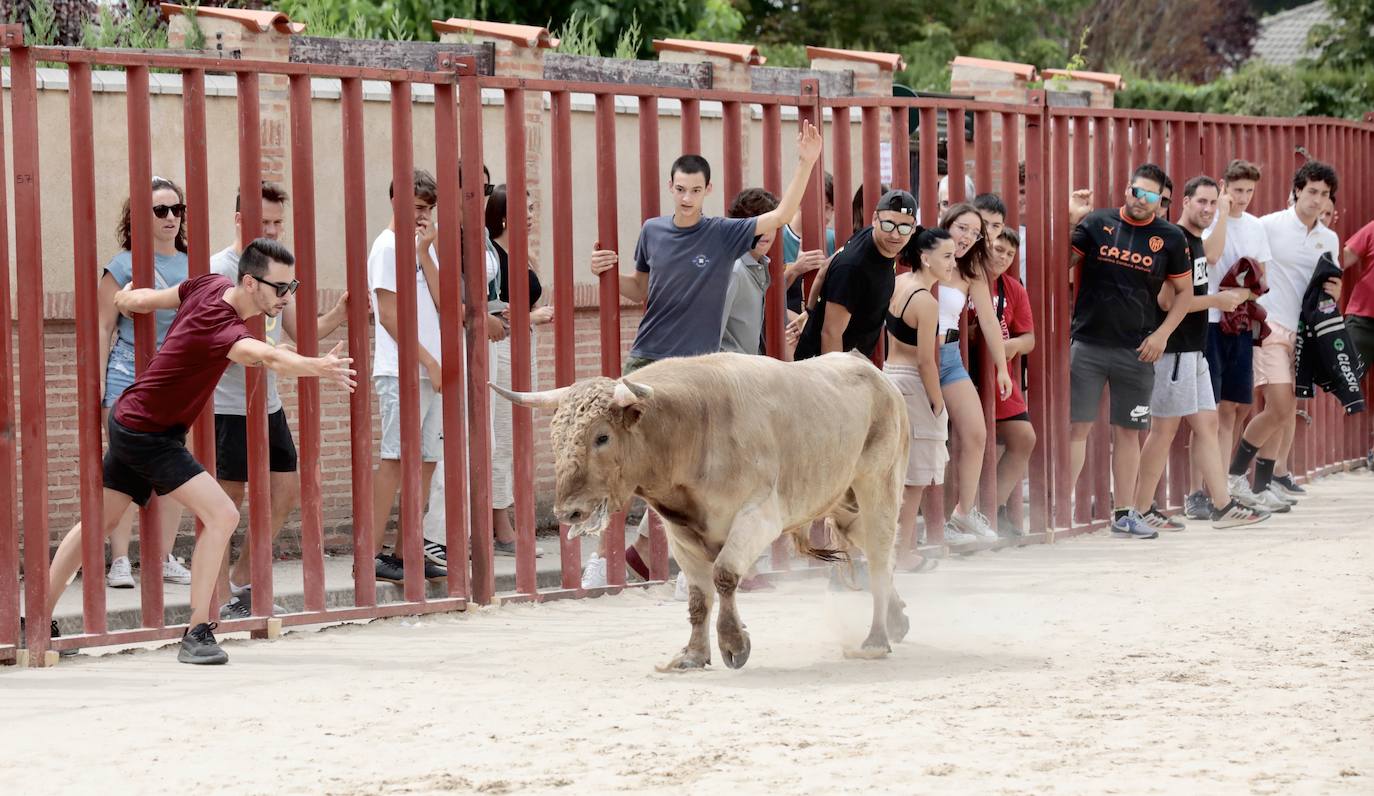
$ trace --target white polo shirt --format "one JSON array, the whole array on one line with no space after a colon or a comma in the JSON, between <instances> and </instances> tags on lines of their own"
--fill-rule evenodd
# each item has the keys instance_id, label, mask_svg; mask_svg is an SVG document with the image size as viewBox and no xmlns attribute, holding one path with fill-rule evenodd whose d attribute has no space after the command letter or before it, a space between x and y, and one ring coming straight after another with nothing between
<instances>
[{"instance_id":1,"label":"white polo shirt","mask_svg":"<svg viewBox=\"0 0 1374 796\"><path fill-rule=\"evenodd\" d=\"M1317 220L1310 231L1300 219L1292 207L1266 215L1260 221L1267 235L1273 261L1267 271L1268 292L1257 301L1269 314L1269 321L1293 331L1297 331L1303 297L1322 254L1329 253L1339 262L1339 243L1337 234Z\"/></svg>"},{"instance_id":2,"label":"white polo shirt","mask_svg":"<svg viewBox=\"0 0 1374 796\"><path fill-rule=\"evenodd\" d=\"M1242 257L1249 257L1267 269L1272 260L1268 236L1259 218L1249 213L1244 213L1239 217L1228 217L1225 234L1226 238L1222 255L1217 262L1209 267L1209 296L1219 293L1221 280ZM1208 323L1220 323L1222 312L1216 308L1208 308ZM1201 237L1205 240L1211 236L1218 222L1214 219L1213 224L1203 232Z\"/></svg>"}]
</instances>

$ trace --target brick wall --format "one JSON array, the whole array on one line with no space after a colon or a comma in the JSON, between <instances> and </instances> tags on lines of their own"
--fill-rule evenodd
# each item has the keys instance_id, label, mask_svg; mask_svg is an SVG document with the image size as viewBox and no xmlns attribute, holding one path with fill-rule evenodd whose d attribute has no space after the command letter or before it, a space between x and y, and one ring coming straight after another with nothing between
<instances>
[{"instance_id":1,"label":"brick wall","mask_svg":"<svg viewBox=\"0 0 1374 796\"><path fill-rule=\"evenodd\" d=\"M79 518L75 326L71 320L51 320L46 323L44 340L46 381L44 392L47 416L50 537L57 541ZM355 432L370 435L375 452L380 428L374 413L369 429L354 428L348 417L348 393L324 384L320 390L321 466L324 522L328 545L346 548L352 523L350 441ZM575 347L578 378L585 378L599 373L600 354L598 317L594 306L577 310ZM542 517L552 500L553 466L548 427L552 412L538 412L535 417L536 501ZM538 328L534 340L537 388L554 386L553 328L546 326ZM299 446L298 396L294 380L281 380L281 395ZM621 326L622 358L627 354L643 311L622 306ZM299 535L299 515L292 515L283 534L282 549L293 550ZM324 350L347 333L342 327L334 336L320 342ZM183 521L182 535L191 534L190 520ZM15 385L20 384L17 358L14 368ZM17 331L12 331L16 355L18 350ZM497 399L499 409L508 410L504 401ZM22 501L24 491L21 478L19 493ZM531 487L517 485L517 492Z\"/></svg>"}]
</instances>

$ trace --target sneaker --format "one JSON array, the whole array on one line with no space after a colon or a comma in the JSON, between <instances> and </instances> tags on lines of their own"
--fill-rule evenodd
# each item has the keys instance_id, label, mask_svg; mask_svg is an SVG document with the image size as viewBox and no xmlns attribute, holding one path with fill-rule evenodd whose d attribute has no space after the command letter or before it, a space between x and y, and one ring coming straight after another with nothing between
<instances>
[{"instance_id":1,"label":"sneaker","mask_svg":"<svg viewBox=\"0 0 1374 796\"><path fill-rule=\"evenodd\" d=\"M252 601L251 594L251 587L244 587L228 602L220 608L220 618L225 620L242 619L250 618ZM272 610L274 616L279 616L287 613L283 606L273 603Z\"/></svg>"},{"instance_id":2,"label":"sneaker","mask_svg":"<svg viewBox=\"0 0 1374 796\"><path fill-rule=\"evenodd\" d=\"M25 618L20 616L20 627L19 644L22 649L26 645L25 624ZM55 619L50 622L50 639L56 639L61 637L61 633L58 625ZM77 648L58 650L59 657L70 657L75 656L78 652Z\"/></svg>"},{"instance_id":3,"label":"sneaker","mask_svg":"<svg viewBox=\"0 0 1374 796\"><path fill-rule=\"evenodd\" d=\"M1270 514L1264 511L1245 506L1233 498L1224 509L1215 509L1210 519L1214 529L1225 529L1258 523L1269 518Z\"/></svg>"},{"instance_id":4,"label":"sneaker","mask_svg":"<svg viewBox=\"0 0 1374 796\"><path fill-rule=\"evenodd\" d=\"M114 588L134 588L136 584L132 576L130 560L126 555L112 559L106 578L107 587Z\"/></svg>"},{"instance_id":5,"label":"sneaker","mask_svg":"<svg viewBox=\"0 0 1374 796\"><path fill-rule=\"evenodd\" d=\"M1153 504L1150 509L1140 517L1148 525L1159 530L1174 531L1181 531L1186 529L1185 525L1171 518L1159 511Z\"/></svg>"},{"instance_id":6,"label":"sneaker","mask_svg":"<svg viewBox=\"0 0 1374 796\"><path fill-rule=\"evenodd\" d=\"M674 597L674 601L684 602L689 600L689 589L685 572L680 571L675 582Z\"/></svg>"},{"instance_id":7,"label":"sneaker","mask_svg":"<svg viewBox=\"0 0 1374 796\"><path fill-rule=\"evenodd\" d=\"M1278 476L1273 476L1271 484L1277 484L1287 495L1294 496L1301 496L1306 494L1306 490L1294 480L1291 473Z\"/></svg>"},{"instance_id":8,"label":"sneaker","mask_svg":"<svg viewBox=\"0 0 1374 796\"><path fill-rule=\"evenodd\" d=\"M1113 521L1111 527L1111 535L1117 538L1154 539L1158 537L1158 531L1146 524L1139 513L1131 509L1127 514Z\"/></svg>"},{"instance_id":9,"label":"sneaker","mask_svg":"<svg viewBox=\"0 0 1374 796\"><path fill-rule=\"evenodd\" d=\"M187 630L183 637L178 654L178 662L201 665L215 665L227 663L228 656L217 643L212 631L217 628L217 623L201 623Z\"/></svg>"},{"instance_id":10,"label":"sneaker","mask_svg":"<svg viewBox=\"0 0 1374 796\"><path fill-rule=\"evenodd\" d=\"M1284 489L1275 482L1271 482L1266 491L1275 498L1290 505L1295 505L1300 501L1286 493Z\"/></svg>"},{"instance_id":11,"label":"sneaker","mask_svg":"<svg viewBox=\"0 0 1374 796\"><path fill-rule=\"evenodd\" d=\"M493 542L493 547L495 555L515 557L516 553L516 545L514 541L508 542L503 542L498 540Z\"/></svg>"},{"instance_id":12,"label":"sneaker","mask_svg":"<svg viewBox=\"0 0 1374 796\"><path fill-rule=\"evenodd\" d=\"M1027 531L1022 528L1013 522L1010 518L1008 509L1006 505L998 506L997 517L997 533L1004 538L1018 538L1027 535Z\"/></svg>"},{"instance_id":13,"label":"sneaker","mask_svg":"<svg viewBox=\"0 0 1374 796\"><path fill-rule=\"evenodd\" d=\"M446 579L448 575L447 566L440 566L425 558L424 563L424 578L428 581L433 581Z\"/></svg>"},{"instance_id":14,"label":"sneaker","mask_svg":"<svg viewBox=\"0 0 1374 796\"><path fill-rule=\"evenodd\" d=\"M1216 509L1209 497L1201 489L1185 497L1185 517L1189 519L1202 520L1210 520Z\"/></svg>"},{"instance_id":15,"label":"sneaker","mask_svg":"<svg viewBox=\"0 0 1374 796\"><path fill-rule=\"evenodd\" d=\"M1254 508L1258 507L1262 508L1260 498L1251 488L1247 478L1243 475L1228 475L1228 490L1231 497L1244 505Z\"/></svg>"},{"instance_id":16,"label":"sneaker","mask_svg":"<svg viewBox=\"0 0 1374 796\"><path fill-rule=\"evenodd\" d=\"M1258 493L1250 492L1255 501L1249 507L1266 511L1270 513L1285 513L1290 512L1292 507L1289 503L1266 488L1266 489Z\"/></svg>"},{"instance_id":17,"label":"sneaker","mask_svg":"<svg viewBox=\"0 0 1374 796\"><path fill-rule=\"evenodd\" d=\"M167 583L182 585L189 585L191 582L191 573L173 555L168 554L163 564L162 568L163 580Z\"/></svg>"},{"instance_id":18,"label":"sneaker","mask_svg":"<svg viewBox=\"0 0 1374 796\"><path fill-rule=\"evenodd\" d=\"M445 545L429 541L425 541L423 549L426 560L443 567L447 567L447 554Z\"/></svg>"},{"instance_id":19,"label":"sneaker","mask_svg":"<svg viewBox=\"0 0 1374 796\"><path fill-rule=\"evenodd\" d=\"M375 569L375 580L401 585L404 581L404 569L401 559L394 555L386 553L381 553L374 559Z\"/></svg>"},{"instance_id":20,"label":"sneaker","mask_svg":"<svg viewBox=\"0 0 1374 796\"><path fill-rule=\"evenodd\" d=\"M974 509L962 516L956 513L951 515L950 522L956 526L958 530L971 535L980 540L996 540L1000 538L987 519L978 509Z\"/></svg>"},{"instance_id":21,"label":"sneaker","mask_svg":"<svg viewBox=\"0 0 1374 796\"><path fill-rule=\"evenodd\" d=\"M608 583L606 560L594 551L582 571L581 588L588 589L605 587Z\"/></svg>"},{"instance_id":22,"label":"sneaker","mask_svg":"<svg viewBox=\"0 0 1374 796\"><path fill-rule=\"evenodd\" d=\"M944 541L946 545L953 546L958 546L972 544L978 542L978 537L970 533L966 533L961 530L951 520L944 525Z\"/></svg>"}]
</instances>

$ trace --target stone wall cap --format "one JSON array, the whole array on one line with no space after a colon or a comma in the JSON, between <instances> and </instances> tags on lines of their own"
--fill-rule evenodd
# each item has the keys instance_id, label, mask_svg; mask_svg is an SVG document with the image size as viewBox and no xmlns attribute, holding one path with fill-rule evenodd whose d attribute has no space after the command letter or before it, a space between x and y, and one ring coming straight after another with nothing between
<instances>
[{"instance_id":1,"label":"stone wall cap","mask_svg":"<svg viewBox=\"0 0 1374 796\"><path fill-rule=\"evenodd\" d=\"M956 56L950 64L955 67L961 66L1009 72L1019 79L1029 81L1035 79L1036 71L1034 65L964 56Z\"/></svg>"},{"instance_id":2,"label":"stone wall cap","mask_svg":"<svg viewBox=\"0 0 1374 796\"><path fill-rule=\"evenodd\" d=\"M809 59L826 58L876 64L884 69L895 72L905 69L906 65L900 55L893 53L839 49L807 45L806 52Z\"/></svg>"},{"instance_id":3,"label":"stone wall cap","mask_svg":"<svg viewBox=\"0 0 1374 796\"><path fill-rule=\"evenodd\" d=\"M1102 84L1114 90L1121 90L1124 86L1124 81L1121 75L1117 74L1075 70L1053 69L1044 69L1043 76L1047 79L1059 77L1098 83Z\"/></svg>"},{"instance_id":4,"label":"stone wall cap","mask_svg":"<svg viewBox=\"0 0 1374 796\"><path fill-rule=\"evenodd\" d=\"M668 51L698 53L723 57L730 60L754 66L761 66L767 61L754 45L738 43L727 43L669 38L653 40L652 44L656 52Z\"/></svg>"},{"instance_id":5,"label":"stone wall cap","mask_svg":"<svg viewBox=\"0 0 1374 796\"><path fill-rule=\"evenodd\" d=\"M268 10L254 10L213 7L198 7L194 13L209 18L226 19L236 21L252 32L263 33L273 30L286 35L303 33L306 24L292 22L284 13ZM185 14L187 7L163 2L160 6L161 15L165 18L178 14Z\"/></svg>"},{"instance_id":6,"label":"stone wall cap","mask_svg":"<svg viewBox=\"0 0 1374 796\"><path fill-rule=\"evenodd\" d=\"M432 20L432 28L437 33L468 33L506 40L527 48L556 48L560 41L556 38L552 37L548 29L540 26L515 24L456 18L450 18L446 20Z\"/></svg>"}]
</instances>

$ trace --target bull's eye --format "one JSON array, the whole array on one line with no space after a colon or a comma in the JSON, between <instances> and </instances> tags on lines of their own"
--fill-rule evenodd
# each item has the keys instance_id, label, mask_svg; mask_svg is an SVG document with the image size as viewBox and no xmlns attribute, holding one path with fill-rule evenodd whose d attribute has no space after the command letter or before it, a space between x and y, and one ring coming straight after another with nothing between
<instances>
[{"instance_id":1,"label":"bull's eye","mask_svg":"<svg viewBox=\"0 0 1374 796\"><path fill-rule=\"evenodd\" d=\"M594 443L597 447L605 446L609 441L609 435L604 433L596 436Z\"/></svg>"}]
</instances>

